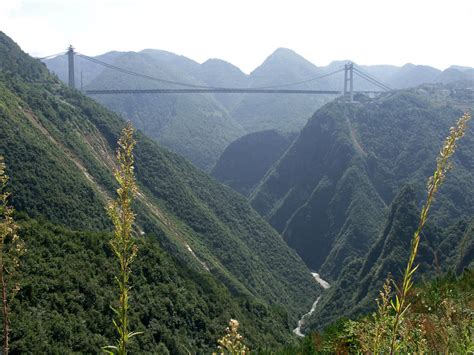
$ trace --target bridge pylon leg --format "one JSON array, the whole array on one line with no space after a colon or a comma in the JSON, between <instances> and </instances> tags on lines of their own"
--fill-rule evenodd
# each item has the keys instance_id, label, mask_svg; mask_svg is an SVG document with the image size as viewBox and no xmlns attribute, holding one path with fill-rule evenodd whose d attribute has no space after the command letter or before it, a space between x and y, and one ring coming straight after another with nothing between
<instances>
[{"instance_id":1,"label":"bridge pylon leg","mask_svg":"<svg viewBox=\"0 0 474 355\"><path fill-rule=\"evenodd\" d=\"M345 64L344 67L344 89L343 94L346 99L347 96L347 88L348 72L348 64Z\"/></svg>"},{"instance_id":2,"label":"bridge pylon leg","mask_svg":"<svg viewBox=\"0 0 474 355\"><path fill-rule=\"evenodd\" d=\"M349 62L344 65L344 98L351 102L354 102L353 97L353 62Z\"/></svg>"},{"instance_id":3,"label":"bridge pylon leg","mask_svg":"<svg viewBox=\"0 0 474 355\"><path fill-rule=\"evenodd\" d=\"M74 89L75 87L75 82L74 63L74 49L71 44L68 48L67 54L68 56L68 81L69 87Z\"/></svg>"},{"instance_id":4,"label":"bridge pylon leg","mask_svg":"<svg viewBox=\"0 0 474 355\"><path fill-rule=\"evenodd\" d=\"M353 63L350 63L349 71L350 89L350 101L351 103L354 102L353 95Z\"/></svg>"}]
</instances>

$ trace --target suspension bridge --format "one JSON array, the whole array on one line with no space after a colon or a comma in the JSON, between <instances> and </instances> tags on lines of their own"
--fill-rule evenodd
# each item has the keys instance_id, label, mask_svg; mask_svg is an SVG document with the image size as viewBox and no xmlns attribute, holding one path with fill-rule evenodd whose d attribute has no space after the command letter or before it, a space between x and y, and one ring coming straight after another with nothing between
<instances>
[{"instance_id":1,"label":"suspension bridge","mask_svg":"<svg viewBox=\"0 0 474 355\"><path fill-rule=\"evenodd\" d=\"M63 55L68 55L68 83L71 88L76 88L76 84L74 68L75 64L75 55L96 64L115 71L132 76L178 87L174 88L146 89L130 89L84 90L84 94L93 95L122 94L180 94L203 93L220 93L229 94L233 93L248 94L289 94L324 95L343 95L348 101L353 102L355 93L370 94L379 94L386 91L391 91L391 88L364 71L353 63L349 62L334 71L300 81L278 85L246 88L228 87L217 87L197 85L187 83L168 80L125 69L75 51L73 47L69 46L67 52L56 54L38 59L43 60ZM322 90L300 89L289 89L289 87L313 82L343 72L344 72L343 90ZM354 90L354 77L355 75L362 79L367 81L377 88L377 90Z\"/></svg>"}]
</instances>

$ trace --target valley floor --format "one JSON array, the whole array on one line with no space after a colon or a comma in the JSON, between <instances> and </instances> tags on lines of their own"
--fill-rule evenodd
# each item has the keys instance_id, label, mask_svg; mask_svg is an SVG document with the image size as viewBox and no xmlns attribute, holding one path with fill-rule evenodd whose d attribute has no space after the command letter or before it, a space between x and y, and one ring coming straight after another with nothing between
<instances>
[{"instance_id":1,"label":"valley floor","mask_svg":"<svg viewBox=\"0 0 474 355\"><path fill-rule=\"evenodd\" d=\"M302 332L302 328L305 324L305 320L309 318L314 312L316 308L321 297L320 295L313 304L309 312L303 315L299 321L298 322L297 326L293 331L296 335L300 337L304 337L305 336ZM317 282L325 289L329 288L330 284L326 281L321 278L319 274L315 272L311 272L312 275Z\"/></svg>"}]
</instances>

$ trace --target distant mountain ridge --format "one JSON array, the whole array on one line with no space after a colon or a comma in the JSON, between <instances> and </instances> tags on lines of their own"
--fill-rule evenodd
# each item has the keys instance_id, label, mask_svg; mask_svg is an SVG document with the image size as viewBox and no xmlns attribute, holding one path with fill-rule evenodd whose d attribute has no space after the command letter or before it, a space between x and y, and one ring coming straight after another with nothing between
<instances>
[{"instance_id":1,"label":"distant mountain ridge","mask_svg":"<svg viewBox=\"0 0 474 355\"><path fill-rule=\"evenodd\" d=\"M210 171L228 144L247 133L272 129L284 132L295 132L300 130L315 111L335 97L326 95L212 94L168 95L118 95L94 96L95 99L134 122L136 126L169 148L187 158L206 171ZM323 75L343 66L344 62L334 62L324 67L318 67L290 49L278 48L257 68L248 75L230 63L217 59L211 59L201 64L183 56L160 50L148 49L138 52L110 52L95 58L107 63L152 76L200 86L252 88L269 87L297 82ZM367 66L361 64L360 68L395 89L436 82L448 83L455 80L474 81L473 68L453 68L444 72L430 67L408 64L402 67L385 65ZM75 68L78 88L81 71L83 72L83 85L85 89L130 88L167 88L171 86L130 77L93 64L78 56ZM342 90L343 73L315 81L286 87L290 89L319 89ZM67 81L67 59L63 56L45 61L50 70L58 74L61 80ZM374 90L374 85L356 77L354 84L355 90Z\"/></svg>"}]
</instances>

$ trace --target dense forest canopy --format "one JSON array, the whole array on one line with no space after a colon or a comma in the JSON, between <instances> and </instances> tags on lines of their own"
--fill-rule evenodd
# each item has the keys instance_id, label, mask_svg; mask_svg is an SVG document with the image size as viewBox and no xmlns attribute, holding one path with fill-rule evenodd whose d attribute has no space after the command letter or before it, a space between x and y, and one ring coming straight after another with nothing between
<instances>
[{"instance_id":1,"label":"dense forest canopy","mask_svg":"<svg viewBox=\"0 0 474 355\"><path fill-rule=\"evenodd\" d=\"M48 72L43 64L23 53L15 43L2 33L0 37L1 64L0 69L0 154L4 156L10 178L11 201L21 217L20 234L30 246L24 261L24 287L17 296L15 306L22 316L13 321L15 332L10 348L39 353L50 346L69 351L94 348L110 335L102 326L110 313L107 300L114 285L111 269L111 254L107 244L107 232L113 228L105 212L105 203L113 196L116 186L113 176L115 147L119 133L125 122L119 117L78 92L67 88ZM250 317L260 317L267 330L255 332L263 337L260 341L249 339L254 345L282 343L291 340L291 328L320 291L303 262L284 242L282 238L252 209L243 197L213 180L184 159L162 147L137 131L135 154L136 177L140 192L134 205L137 216L136 229L141 238L142 259L138 261L134 277L137 289L144 285L143 293L136 291L134 319L140 328L158 327L139 341L149 344L139 348L149 352L161 343L173 353L212 349L227 317ZM167 318L174 326L170 329L156 318ZM211 311L212 304L230 312ZM40 319L30 316L36 312L45 315ZM311 295L302 301L301 294ZM87 264L87 258L92 258L93 263ZM152 268L160 268L159 275ZM202 314L196 310L202 306Z\"/></svg>"},{"instance_id":2,"label":"dense forest canopy","mask_svg":"<svg viewBox=\"0 0 474 355\"><path fill-rule=\"evenodd\" d=\"M377 296L387 299L393 294L384 283L388 275L399 281L426 196L427 178L434 172L441 143L462 113L474 109L470 68L452 67L444 71L418 65L361 67L398 89L372 97L357 93L354 103L343 97L221 95L101 97L100 103L61 83L66 77L64 56L46 62L58 76L49 72L46 65L24 53L9 37L0 31L0 156L4 157L13 215L27 249L18 267L19 289L11 304L11 328L10 350L14 353L96 352L115 338L111 323L117 266L109 243L113 226L105 208L117 191L115 149L126 118L135 123L134 171L138 190L132 206L136 218L132 232L139 251L131 271L130 322L141 335L131 342L130 353L211 353L228 324L239 324L246 343L253 351L309 354L319 351L362 351L364 330L368 335ZM463 310L472 306L472 269L474 246L474 131L471 123L451 160L452 168L438 193L423 233L416 260L419 267L414 277L419 293L406 298L414 305L410 320L414 333L420 331L419 321L443 324L464 343L473 331ZM99 57L102 61L155 76L200 85L254 87L275 85L326 74L342 63L319 68L289 49L279 48L248 76L227 62L215 59L200 63L159 49L136 52L110 52ZM78 64L90 69L84 80L86 88L142 88L150 82L118 76L110 70L100 70L81 59ZM437 329L426 350L459 349L435 339L441 331ZM338 88L341 78L324 79L317 87ZM448 304L463 316L446 319L442 305ZM296 334L324 331L299 342ZM428 302L434 310L422 308Z\"/></svg>"}]
</instances>

